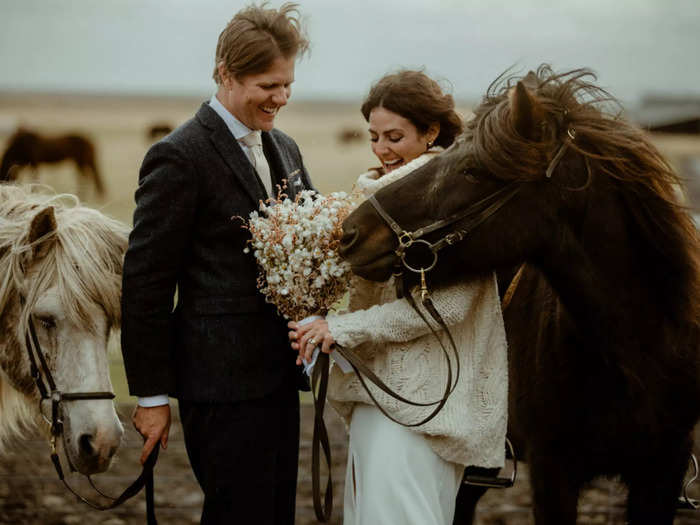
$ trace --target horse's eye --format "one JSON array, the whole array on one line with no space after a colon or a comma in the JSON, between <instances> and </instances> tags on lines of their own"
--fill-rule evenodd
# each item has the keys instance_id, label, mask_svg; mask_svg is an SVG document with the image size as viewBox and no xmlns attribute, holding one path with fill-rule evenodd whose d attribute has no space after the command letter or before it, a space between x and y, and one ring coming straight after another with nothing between
<instances>
[{"instance_id":1,"label":"horse's eye","mask_svg":"<svg viewBox=\"0 0 700 525\"><path fill-rule=\"evenodd\" d=\"M44 329L49 330L54 329L56 326L56 322L54 318L50 316L41 316L36 318Z\"/></svg>"},{"instance_id":2,"label":"horse's eye","mask_svg":"<svg viewBox=\"0 0 700 525\"><path fill-rule=\"evenodd\" d=\"M465 172L464 175L465 179L469 182L475 184L479 182L477 178L474 175L469 172Z\"/></svg>"}]
</instances>

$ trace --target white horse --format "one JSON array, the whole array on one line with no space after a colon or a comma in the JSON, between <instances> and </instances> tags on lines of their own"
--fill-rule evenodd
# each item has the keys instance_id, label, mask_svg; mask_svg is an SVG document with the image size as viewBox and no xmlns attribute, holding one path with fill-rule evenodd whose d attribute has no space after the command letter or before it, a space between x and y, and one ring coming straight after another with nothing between
<instances>
[{"instance_id":1,"label":"white horse","mask_svg":"<svg viewBox=\"0 0 700 525\"><path fill-rule=\"evenodd\" d=\"M107 351L107 342L111 331L119 327L122 259L127 245L128 227L94 210L80 205L76 197L68 195L49 195L34 188L0 183L0 449L10 436L20 434L26 425L38 422L41 414L51 420L51 402L40 403L40 395L30 372L30 363L26 343L30 317L34 320L38 340L58 390L65 392L111 392ZM85 475L106 471L121 441L123 429L110 399L69 400L62 403L64 453L74 469Z\"/></svg>"}]
</instances>

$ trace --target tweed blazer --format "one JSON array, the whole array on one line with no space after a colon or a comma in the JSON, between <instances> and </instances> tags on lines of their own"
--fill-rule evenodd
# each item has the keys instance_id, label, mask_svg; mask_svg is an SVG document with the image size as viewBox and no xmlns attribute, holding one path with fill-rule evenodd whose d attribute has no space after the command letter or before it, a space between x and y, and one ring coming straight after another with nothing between
<instances>
[{"instance_id":1,"label":"tweed blazer","mask_svg":"<svg viewBox=\"0 0 700 525\"><path fill-rule=\"evenodd\" d=\"M266 196L265 190L248 158L223 121L208 104L204 103L193 118L151 147L142 163L135 198L134 224L124 262L122 304L122 348L130 394L140 396L163 394L194 401L237 401L264 396L286 382L297 382L299 377L294 354L288 346L286 322L256 289L257 267L252 254L243 253L249 234L236 217L246 218ZM291 199L300 189L313 189L296 143L284 133L274 130L262 133L263 146L274 184L288 178Z\"/></svg>"}]
</instances>

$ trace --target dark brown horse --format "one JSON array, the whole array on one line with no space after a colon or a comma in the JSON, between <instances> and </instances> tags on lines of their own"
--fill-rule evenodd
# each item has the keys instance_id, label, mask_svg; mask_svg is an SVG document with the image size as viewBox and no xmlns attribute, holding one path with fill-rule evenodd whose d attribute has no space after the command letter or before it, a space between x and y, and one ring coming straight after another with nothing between
<instances>
[{"instance_id":1,"label":"dark brown horse","mask_svg":"<svg viewBox=\"0 0 700 525\"><path fill-rule=\"evenodd\" d=\"M582 69L557 76L546 66L520 80L501 80L492 85L460 140L442 155L376 194L376 200L408 232L467 209L469 214L448 227L425 236L432 243L450 231L459 231L463 239L440 251L436 268L427 274L431 285L496 269L505 285L517 266L526 262L526 269L504 314L509 344L509 434L530 466L535 521L539 525L571 525L576 522L578 494L585 484L599 476L618 477L628 487L627 516L630 524L671 525L692 445L692 430L700 414L699 350L700 295L698 233L685 210L676 203L674 187L680 182L643 132L606 111L611 98L588 80L590 73ZM359 275L376 280L387 279L396 261L397 238L368 201L345 220L342 250ZM484 489L462 485L455 523L471 523L473 508ZM485 211L483 198L502 207Z\"/></svg>"},{"instance_id":2,"label":"dark brown horse","mask_svg":"<svg viewBox=\"0 0 700 525\"><path fill-rule=\"evenodd\" d=\"M17 167L29 166L35 170L40 163L55 163L67 160L73 160L81 175L94 181L96 190L99 195L104 195L104 187L96 163L95 148L90 140L81 135L73 134L56 137L45 137L31 131L20 129L10 138L7 147L0 163L0 181L10 181L16 179Z\"/></svg>"}]
</instances>

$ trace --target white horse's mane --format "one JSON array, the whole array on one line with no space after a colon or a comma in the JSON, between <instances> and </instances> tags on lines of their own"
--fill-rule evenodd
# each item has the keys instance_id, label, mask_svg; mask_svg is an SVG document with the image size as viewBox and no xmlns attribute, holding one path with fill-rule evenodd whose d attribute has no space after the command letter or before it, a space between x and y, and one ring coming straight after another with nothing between
<instances>
[{"instance_id":1,"label":"white horse's mane","mask_svg":"<svg viewBox=\"0 0 700 525\"><path fill-rule=\"evenodd\" d=\"M128 240L128 229L126 225L104 215L98 211L81 205L76 196L50 193L44 187L0 184L0 319L21 295L24 299L18 321L17 332L0 334L0 348L16 335L26 333L30 312L39 297L51 287L55 287L65 315L71 322L96 329L88 313L90 305L99 304L105 311L109 326L116 329L120 326L121 274L124 254ZM22 405L25 397L12 389L4 373L0 373L0 444L8 434L33 418L36 411ZM34 242L29 242L29 227L36 214L48 207L53 207L57 228ZM32 261L33 253L40 244L42 248L42 255L38 261ZM29 279L25 274L28 264L32 267ZM25 341L18 341L23 349Z\"/></svg>"},{"instance_id":2,"label":"white horse's mane","mask_svg":"<svg viewBox=\"0 0 700 525\"><path fill-rule=\"evenodd\" d=\"M11 437L25 435L24 430L33 426L38 419L36 407L32 407L25 396L12 387L4 372L0 369L0 452Z\"/></svg>"}]
</instances>

